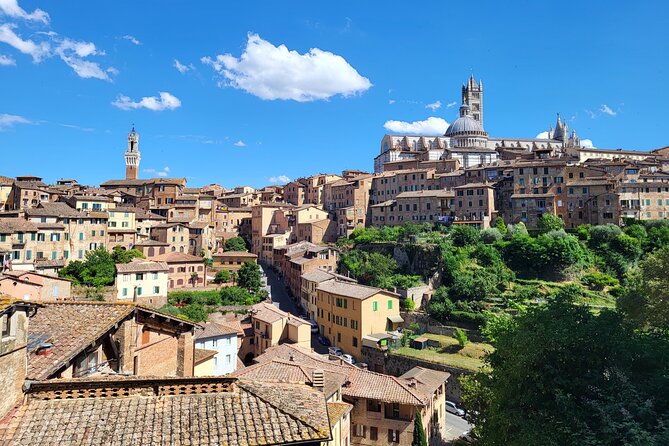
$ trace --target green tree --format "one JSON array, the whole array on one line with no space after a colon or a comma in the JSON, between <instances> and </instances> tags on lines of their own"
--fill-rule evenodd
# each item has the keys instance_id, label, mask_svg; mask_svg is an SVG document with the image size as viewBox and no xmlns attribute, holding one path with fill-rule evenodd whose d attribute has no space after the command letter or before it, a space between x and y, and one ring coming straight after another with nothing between
<instances>
[{"instance_id":1,"label":"green tree","mask_svg":"<svg viewBox=\"0 0 669 446\"><path fill-rule=\"evenodd\" d=\"M65 278L73 281L75 284L80 285L83 283L83 272L86 266L85 262L75 260L70 262L63 268L58 271L59 277Z\"/></svg>"},{"instance_id":2,"label":"green tree","mask_svg":"<svg viewBox=\"0 0 669 446\"><path fill-rule=\"evenodd\" d=\"M145 258L144 254L140 250L136 249L130 249L126 250L119 246L115 246L112 250L111 255L112 259L115 264L123 263L129 263L132 259L137 258Z\"/></svg>"},{"instance_id":3,"label":"green tree","mask_svg":"<svg viewBox=\"0 0 669 446\"><path fill-rule=\"evenodd\" d=\"M261 285L261 273L260 268L258 264L254 262L245 262L239 270L238 269L237 275L238 285L252 292L256 292L260 289Z\"/></svg>"},{"instance_id":4,"label":"green tree","mask_svg":"<svg viewBox=\"0 0 669 446\"><path fill-rule=\"evenodd\" d=\"M208 313L204 306L198 303L189 305L180 309L180 313L186 318L194 322L199 322L206 321L208 317Z\"/></svg>"},{"instance_id":5,"label":"green tree","mask_svg":"<svg viewBox=\"0 0 669 446\"><path fill-rule=\"evenodd\" d=\"M480 235L480 230L472 226L461 224L451 226L450 230L450 234L453 245L457 247L461 247L475 244L479 241Z\"/></svg>"},{"instance_id":6,"label":"green tree","mask_svg":"<svg viewBox=\"0 0 669 446\"><path fill-rule=\"evenodd\" d=\"M86 257L85 266L81 274L83 284L97 287L110 285L114 283L115 275L116 271L114 262L110 252L106 250L103 246L99 247L86 253Z\"/></svg>"},{"instance_id":7,"label":"green tree","mask_svg":"<svg viewBox=\"0 0 669 446\"><path fill-rule=\"evenodd\" d=\"M393 258L379 253L369 253L365 251L357 250L351 250L341 258L341 265L350 272L352 276L363 284L368 285L381 286L389 284L388 278L394 274L399 270L399 266Z\"/></svg>"},{"instance_id":8,"label":"green tree","mask_svg":"<svg viewBox=\"0 0 669 446\"><path fill-rule=\"evenodd\" d=\"M627 280L628 292L618 299L618 306L627 318L643 328L659 328L665 330L669 329L669 247L665 247L650 254L640 263L639 270L629 274Z\"/></svg>"},{"instance_id":9,"label":"green tree","mask_svg":"<svg viewBox=\"0 0 669 446\"><path fill-rule=\"evenodd\" d=\"M246 241L240 236L236 236L229 239L225 242L225 251L247 251Z\"/></svg>"},{"instance_id":10,"label":"green tree","mask_svg":"<svg viewBox=\"0 0 669 446\"><path fill-rule=\"evenodd\" d=\"M469 342L469 340L467 334L460 328L456 328L452 335L454 339L456 339L461 348L464 348Z\"/></svg>"},{"instance_id":11,"label":"green tree","mask_svg":"<svg viewBox=\"0 0 669 446\"><path fill-rule=\"evenodd\" d=\"M497 228L487 228L489 229L482 230L480 234L481 241L484 243L491 244L503 238L502 232Z\"/></svg>"},{"instance_id":12,"label":"green tree","mask_svg":"<svg viewBox=\"0 0 669 446\"><path fill-rule=\"evenodd\" d=\"M498 216L495 220L494 223L494 228L495 228L500 231L501 235L505 235L507 231L507 227L505 223L503 218Z\"/></svg>"},{"instance_id":13,"label":"green tree","mask_svg":"<svg viewBox=\"0 0 669 446\"><path fill-rule=\"evenodd\" d=\"M262 295L261 290L255 295L250 293L247 289L236 286L226 287L221 289L220 294L222 302L222 305L252 305L258 303L266 297Z\"/></svg>"},{"instance_id":14,"label":"green tree","mask_svg":"<svg viewBox=\"0 0 669 446\"><path fill-rule=\"evenodd\" d=\"M411 445L414 446L427 446L427 439L425 431L423 425L421 416L420 411L416 410L415 418L414 423L413 437Z\"/></svg>"},{"instance_id":15,"label":"green tree","mask_svg":"<svg viewBox=\"0 0 669 446\"><path fill-rule=\"evenodd\" d=\"M556 215L551 213L545 213L541 215L538 221L538 229L543 232L554 231L564 229L564 223L562 219Z\"/></svg>"},{"instance_id":16,"label":"green tree","mask_svg":"<svg viewBox=\"0 0 669 446\"><path fill-rule=\"evenodd\" d=\"M587 307L572 304L566 296L559 295L545 305L532 307L509 324L498 324L492 335L494 350L486 356L487 368L465 381L465 406L480 412L474 421L482 446L569 445L666 445L669 438L669 383L666 379L669 369L669 339L666 334L661 336L644 334L623 323L620 315L606 310L595 316Z\"/></svg>"},{"instance_id":17,"label":"green tree","mask_svg":"<svg viewBox=\"0 0 669 446\"><path fill-rule=\"evenodd\" d=\"M231 278L231 274L230 271L226 270L221 270L216 272L214 280L214 283L220 284L222 283L226 283L230 282Z\"/></svg>"}]
</instances>

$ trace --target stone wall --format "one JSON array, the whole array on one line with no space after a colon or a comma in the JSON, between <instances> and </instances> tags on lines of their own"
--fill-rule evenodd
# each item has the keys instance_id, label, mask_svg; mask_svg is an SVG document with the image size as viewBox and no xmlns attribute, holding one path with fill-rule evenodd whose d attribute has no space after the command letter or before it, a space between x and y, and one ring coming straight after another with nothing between
<instances>
[{"instance_id":1,"label":"stone wall","mask_svg":"<svg viewBox=\"0 0 669 446\"><path fill-rule=\"evenodd\" d=\"M451 374L446 386L446 399L454 402L459 403L461 398L461 386L459 380L461 376L473 373L470 371L448 366L441 364L410 357L394 354L390 351L385 351L368 347L363 347L362 352L362 362L365 362L370 370L395 376L399 376L417 366L425 368L447 372Z\"/></svg>"},{"instance_id":2,"label":"stone wall","mask_svg":"<svg viewBox=\"0 0 669 446\"><path fill-rule=\"evenodd\" d=\"M419 325L421 333L430 333L447 336L452 336L456 328L461 328L467 335L469 339L474 342L485 342L479 331L471 328L471 324L452 322L452 325L447 326L441 324L428 316L426 313L414 311L415 312L402 312L401 315L404 320L404 326L407 327L414 323Z\"/></svg>"}]
</instances>

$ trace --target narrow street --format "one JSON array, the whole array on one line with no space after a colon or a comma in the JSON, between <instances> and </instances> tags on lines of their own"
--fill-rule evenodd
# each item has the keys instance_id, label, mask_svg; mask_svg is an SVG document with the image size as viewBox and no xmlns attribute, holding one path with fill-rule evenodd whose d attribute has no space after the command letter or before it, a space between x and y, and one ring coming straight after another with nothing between
<instances>
[{"instance_id":1,"label":"narrow street","mask_svg":"<svg viewBox=\"0 0 669 446\"><path fill-rule=\"evenodd\" d=\"M263 266L263 270L265 271L267 278L267 283L271 289L271 295L273 303L277 303L280 309L295 315L299 315L298 306L289 295L284 282L278 275L277 273L267 266ZM322 345L318 342L318 338L317 334L312 334L311 346L317 353L324 354L328 352L327 347Z\"/></svg>"}]
</instances>

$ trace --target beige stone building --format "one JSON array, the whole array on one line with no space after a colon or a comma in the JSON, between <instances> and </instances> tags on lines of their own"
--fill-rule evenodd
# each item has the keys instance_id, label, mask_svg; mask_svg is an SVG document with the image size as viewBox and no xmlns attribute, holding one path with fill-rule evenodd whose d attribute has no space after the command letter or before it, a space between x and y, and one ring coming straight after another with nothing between
<instances>
[{"instance_id":1,"label":"beige stone building","mask_svg":"<svg viewBox=\"0 0 669 446\"><path fill-rule=\"evenodd\" d=\"M70 280L43 274L32 271L6 271L0 275L0 294L5 294L14 299L29 301L42 301L46 300L55 301L66 301L71 299L71 284Z\"/></svg>"},{"instance_id":2,"label":"beige stone building","mask_svg":"<svg viewBox=\"0 0 669 446\"><path fill-rule=\"evenodd\" d=\"M221 269L233 272L238 271L245 262L257 263L257 255L243 251L226 251L219 254L215 254L212 256L213 262L212 266L216 269Z\"/></svg>"},{"instance_id":3,"label":"beige stone building","mask_svg":"<svg viewBox=\"0 0 669 446\"><path fill-rule=\"evenodd\" d=\"M137 258L128 263L116 265L115 290L116 288L116 301L123 302L133 302L154 307L159 308L167 304L168 277L169 267L167 263Z\"/></svg>"},{"instance_id":4,"label":"beige stone building","mask_svg":"<svg viewBox=\"0 0 669 446\"><path fill-rule=\"evenodd\" d=\"M281 310L270 302L262 302L254 305L250 312L253 333L254 357L261 354L271 347L284 343L291 343L302 347L309 348L311 340L311 325L306 321Z\"/></svg>"},{"instance_id":5,"label":"beige stone building","mask_svg":"<svg viewBox=\"0 0 669 446\"><path fill-rule=\"evenodd\" d=\"M317 288L319 284L329 280L337 279L343 281L355 283L355 280L338 274L332 271L328 271L324 269L317 268L302 275L301 280L300 301L302 307L308 316L310 320L317 321Z\"/></svg>"},{"instance_id":6,"label":"beige stone building","mask_svg":"<svg viewBox=\"0 0 669 446\"><path fill-rule=\"evenodd\" d=\"M168 253L154 256L151 260L158 262L165 262L168 266L168 288L171 289L205 286L205 270L202 257L195 256L185 253L170 252Z\"/></svg>"},{"instance_id":7,"label":"beige stone building","mask_svg":"<svg viewBox=\"0 0 669 446\"><path fill-rule=\"evenodd\" d=\"M328 339L333 346L339 347L346 353L352 354L355 358L360 358L362 349L362 338L370 334L396 330L403 321L399 313L399 295L378 288L365 286L336 279L321 282L317 287L317 320L320 334Z\"/></svg>"}]
</instances>

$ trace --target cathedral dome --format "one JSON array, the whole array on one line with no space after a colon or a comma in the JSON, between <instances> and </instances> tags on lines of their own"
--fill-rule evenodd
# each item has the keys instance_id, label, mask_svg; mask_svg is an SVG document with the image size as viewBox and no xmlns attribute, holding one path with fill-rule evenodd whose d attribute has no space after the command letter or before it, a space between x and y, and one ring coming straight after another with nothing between
<instances>
[{"instance_id":1,"label":"cathedral dome","mask_svg":"<svg viewBox=\"0 0 669 446\"><path fill-rule=\"evenodd\" d=\"M472 117L469 113L469 107L466 105L462 105L460 112L460 117L450 124L446 131L444 136L448 137L469 135L474 136L487 136L487 134L484 130L480 122Z\"/></svg>"}]
</instances>

